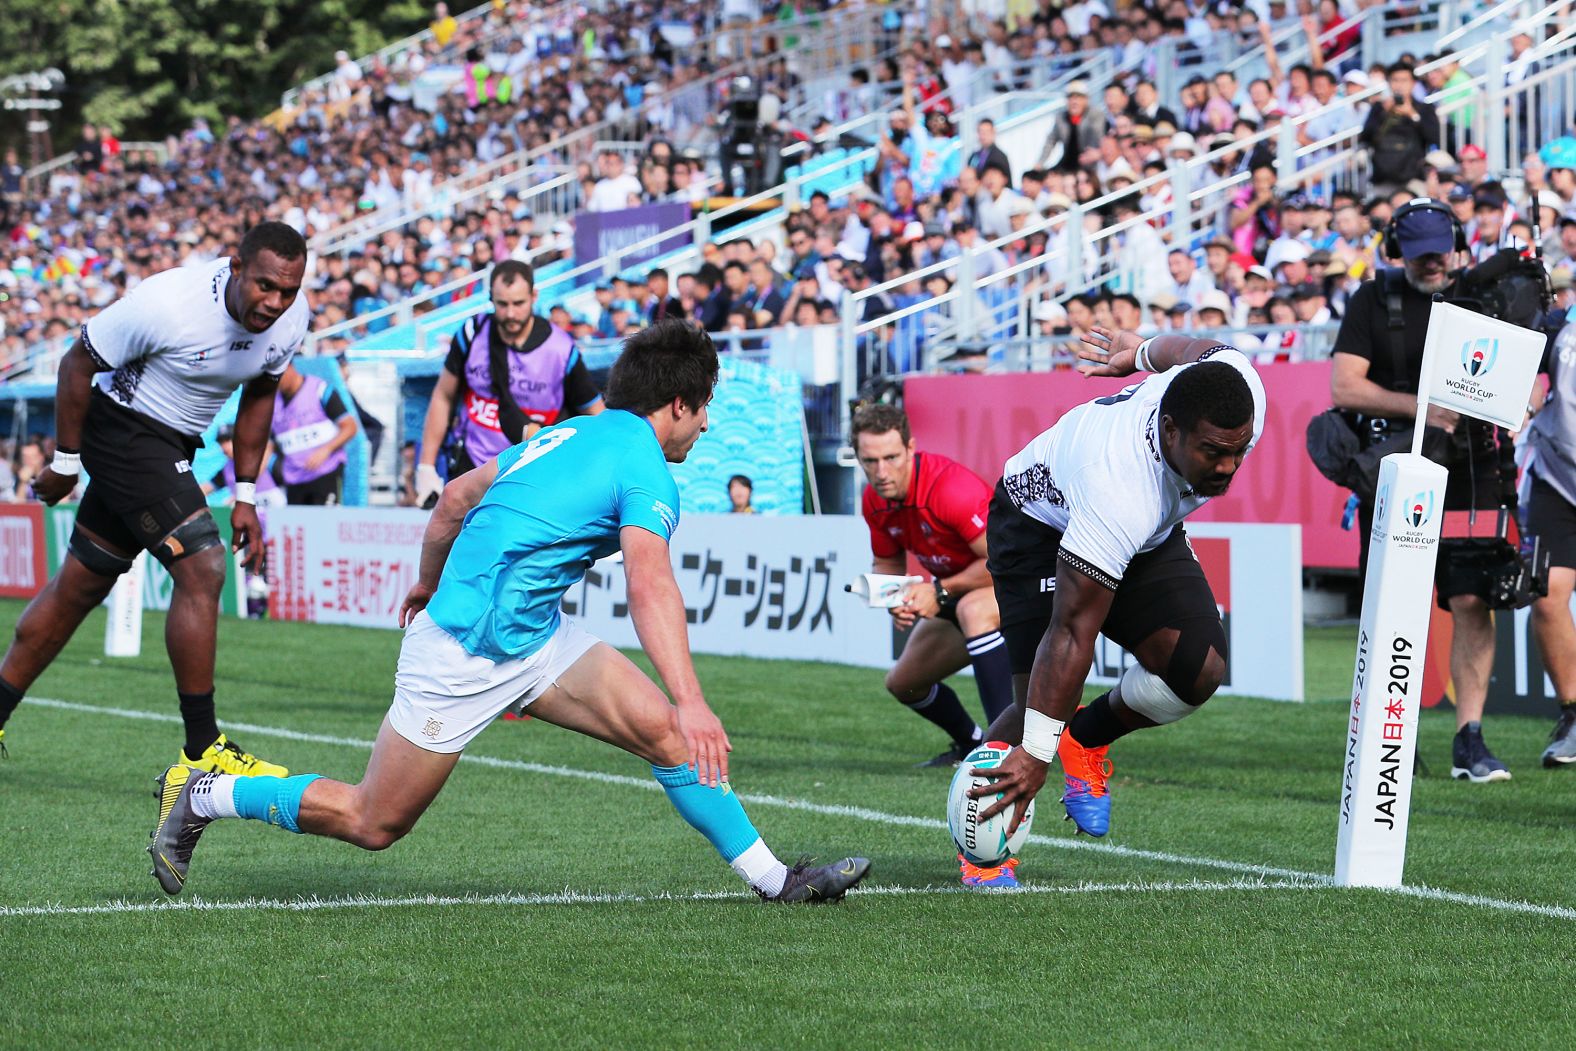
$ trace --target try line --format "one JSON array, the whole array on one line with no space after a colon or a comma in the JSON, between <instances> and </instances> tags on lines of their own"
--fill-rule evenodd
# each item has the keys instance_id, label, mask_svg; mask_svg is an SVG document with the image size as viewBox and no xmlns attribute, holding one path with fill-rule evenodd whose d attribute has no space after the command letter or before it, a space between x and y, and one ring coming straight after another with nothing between
<instances>
[{"instance_id":1,"label":"try line","mask_svg":"<svg viewBox=\"0 0 1576 1051\"><path fill-rule=\"evenodd\" d=\"M1333 875L1259 864L1135 848L1082 838L1056 838L1031 833L1030 842L1058 849L1090 851L1124 858L1213 869L1265 880L1274 879L1304 885L1333 888ZM834 817L853 818L882 824L947 831L944 819L887 813L862 807L817 803L768 795L740 793L740 798L749 805L802 811ZM1576 922L1576 908L1497 898L1416 885L1393 888L1361 888L1367 891L1460 904ZM460 757L462 763L619 785L650 791L662 790L655 780L554 765L465 753ZM249 735L356 748L370 752L374 744L372 740L310 733L226 720L224 726ZM28 705L162 723L180 723L179 715L94 705L48 698L27 698ZM19 915L14 909L0 908L0 916ZM1049 886L1049 892L1066 889Z\"/></svg>"},{"instance_id":2,"label":"try line","mask_svg":"<svg viewBox=\"0 0 1576 1051\"><path fill-rule=\"evenodd\" d=\"M23 917L101 915L180 911L209 912L268 911L303 911L430 906L488 906L519 907L721 901L755 901L755 896L747 891L703 892L687 894L607 894L585 893L567 890L555 893L446 896L422 895L399 897L360 896L331 898L276 899L247 899L235 901L208 901L200 898L153 901L115 901L99 905L77 906L56 905L0 907L0 918ZM1039 884L991 893L1004 894L1092 894L1114 892L1206 892L1307 889L1323 886L1290 881L1268 882L1243 879L1228 881L1139 881L1061 885ZM913 887L890 885L858 888L856 897L878 896L893 897L921 895L978 894L976 890L958 885Z\"/></svg>"}]
</instances>

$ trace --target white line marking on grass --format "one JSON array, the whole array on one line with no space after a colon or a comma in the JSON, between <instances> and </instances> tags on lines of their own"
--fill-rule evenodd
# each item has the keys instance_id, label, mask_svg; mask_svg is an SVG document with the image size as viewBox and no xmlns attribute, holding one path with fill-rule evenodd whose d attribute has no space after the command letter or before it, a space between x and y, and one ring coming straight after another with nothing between
<instances>
[{"instance_id":1,"label":"white line marking on grass","mask_svg":"<svg viewBox=\"0 0 1576 1051\"><path fill-rule=\"evenodd\" d=\"M1333 887L1332 875L1272 866L1128 847L1085 838L1057 838L1032 834L1028 841L1057 849L1088 851L1137 860L1214 869L1251 876ZM945 820L889 813L860 807L818 803L774 796L741 793L740 799L749 804L869 821L885 825L946 830ZM1576 908L1497 898L1415 885L1396 888L1374 888L1377 892L1566 920L1576 920ZM661 786L651 779L465 753L462 762L509 770L580 779L660 792ZM225 728L239 732L302 742L354 747L369 752L374 744L370 740L309 733L253 724L225 721ZM51 708L165 723L181 723L179 715L85 704L48 698L28 698L25 703ZM17 914L0 908L0 916Z\"/></svg>"},{"instance_id":2,"label":"white line marking on grass","mask_svg":"<svg viewBox=\"0 0 1576 1051\"><path fill-rule=\"evenodd\" d=\"M208 901L200 898L147 901L117 901L99 905L79 906L54 905L10 907L0 906L0 918L129 914L159 912L313 911L364 908L390 908L428 906L490 906L529 907L594 904L638 904L668 902L753 901L756 895L748 891L702 892L687 894L606 894L584 893L566 889L557 893L394 897L360 896L338 898L250 899L231 901ZM1060 885L1036 884L1015 890L982 892L959 885L913 887L892 885L863 886L849 893L851 898L965 894L1084 894L1142 892L1205 892L1318 889L1311 883L1237 880L1233 881L1138 881Z\"/></svg>"}]
</instances>

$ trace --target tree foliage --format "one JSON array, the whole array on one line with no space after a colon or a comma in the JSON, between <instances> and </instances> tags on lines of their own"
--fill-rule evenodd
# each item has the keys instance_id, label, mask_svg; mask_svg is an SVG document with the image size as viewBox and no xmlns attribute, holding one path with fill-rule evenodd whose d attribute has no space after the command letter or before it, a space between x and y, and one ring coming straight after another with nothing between
<instances>
[{"instance_id":1,"label":"tree foliage","mask_svg":"<svg viewBox=\"0 0 1576 1051\"><path fill-rule=\"evenodd\" d=\"M283 90L332 68L334 51L342 47L357 56L424 27L430 16L429 6L419 0L115 0L26 0L0 4L0 76L54 66L65 72L64 108L53 122L59 128L83 121L104 124L123 137L159 136L181 128L194 117L259 116L275 108Z\"/></svg>"}]
</instances>

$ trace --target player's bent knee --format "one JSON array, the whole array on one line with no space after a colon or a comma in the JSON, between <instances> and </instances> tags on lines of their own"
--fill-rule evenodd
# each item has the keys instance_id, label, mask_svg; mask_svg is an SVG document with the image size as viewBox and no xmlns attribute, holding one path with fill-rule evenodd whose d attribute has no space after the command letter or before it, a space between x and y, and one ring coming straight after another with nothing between
<instances>
[{"instance_id":1,"label":"player's bent knee","mask_svg":"<svg viewBox=\"0 0 1576 1051\"><path fill-rule=\"evenodd\" d=\"M218 525L210 512L204 510L172 530L153 550L154 556L169 570L177 563L221 545L222 541ZM222 587L222 561L219 566Z\"/></svg>"},{"instance_id":2,"label":"player's bent knee","mask_svg":"<svg viewBox=\"0 0 1576 1051\"><path fill-rule=\"evenodd\" d=\"M1179 702L1194 708L1206 702L1225 679L1228 647L1224 628L1218 618L1202 617L1184 621L1178 629L1178 636L1166 668L1160 679ZM1127 695L1124 689L1123 697L1125 702Z\"/></svg>"},{"instance_id":3,"label":"player's bent knee","mask_svg":"<svg viewBox=\"0 0 1576 1051\"><path fill-rule=\"evenodd\" d=\"M894 668L885 678L885 688L893 697L902 703L911 703L919 700L929 691L931 684L917 684Z\"/></svg>"},{"instance_id":4,"label":"player's bent knee","mask_svg":"<svg viewBox=\"0 0 1576 1051\"><path fill-rule=\"evenodd\" d=\"M1158 726L1179 721L1197 710L1198 705L1187 703L1159 676L1135 663L1123 674L1120 686L1121 702L1130 710L1147 718Z\"/></svg>"},{"instance_id":5,"label":"player's bent knee","mask_svg":"<svg viewBox=\"0 0 1576 1051\"><path fill-rule=\"evenodd\" d=\"M959 624L966 636L971 637L1000 629L1000 613L992 588L981 588L966 593L958 600L957 613Z\"/></svg>"},{"instance_id":6,"label":"player's bent knee","mask_svg":"<svg viewBox=\"0 0 1576 1051\"><path fill-rule=\"evenodd\" d=\"M134 559L109 550L90 538L79 528L74 528L68 543L68 550L72 556L93 574L112 580L129 571Z\"/></svg>"}]
</instances>

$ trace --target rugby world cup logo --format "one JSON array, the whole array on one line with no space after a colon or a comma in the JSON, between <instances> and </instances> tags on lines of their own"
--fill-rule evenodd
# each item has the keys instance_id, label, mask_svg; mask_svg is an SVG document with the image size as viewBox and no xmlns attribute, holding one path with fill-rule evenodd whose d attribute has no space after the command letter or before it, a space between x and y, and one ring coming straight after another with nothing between
<instances>
[{"instance_id":1,"label":"rugby world cup logo","mask_svg":"<svg viewBox=\"0 0 1576 1051\"><path fill-rule=\"evenodd\" d=\"M1461 365L1468 376L1475 378L1482 378L1494 367L1499 351L1499 339L1487 337L1481 337L1464 341L1461 350Z\"/></svg>"},{"instance_id":2,"label":"rugby world cup logo","mask_svg":"<svg viewBox=\"0 0 1576 1051\"><path fill-rule=\"evenodd\" d=\"M1379 488L1377 496L1375 522L1380 523L1384 523L1388 504L1389 489L1389 485L1384 485Z\"/></svg>"},{"instance_id":3,"label":"rugby world cup logo","mask_svg":"<svg viewBox=\"0 0 1576 1051\"><path fill-rule=\"evenodd\" d=\"M1405 502L1402 511L1404 519L1408 525L1415 529L1421 528L1429 522L1433 516L1435 505L1435 496L1432 490L1424 490L1415 494Z\"/></svg>"}]
</instances>

